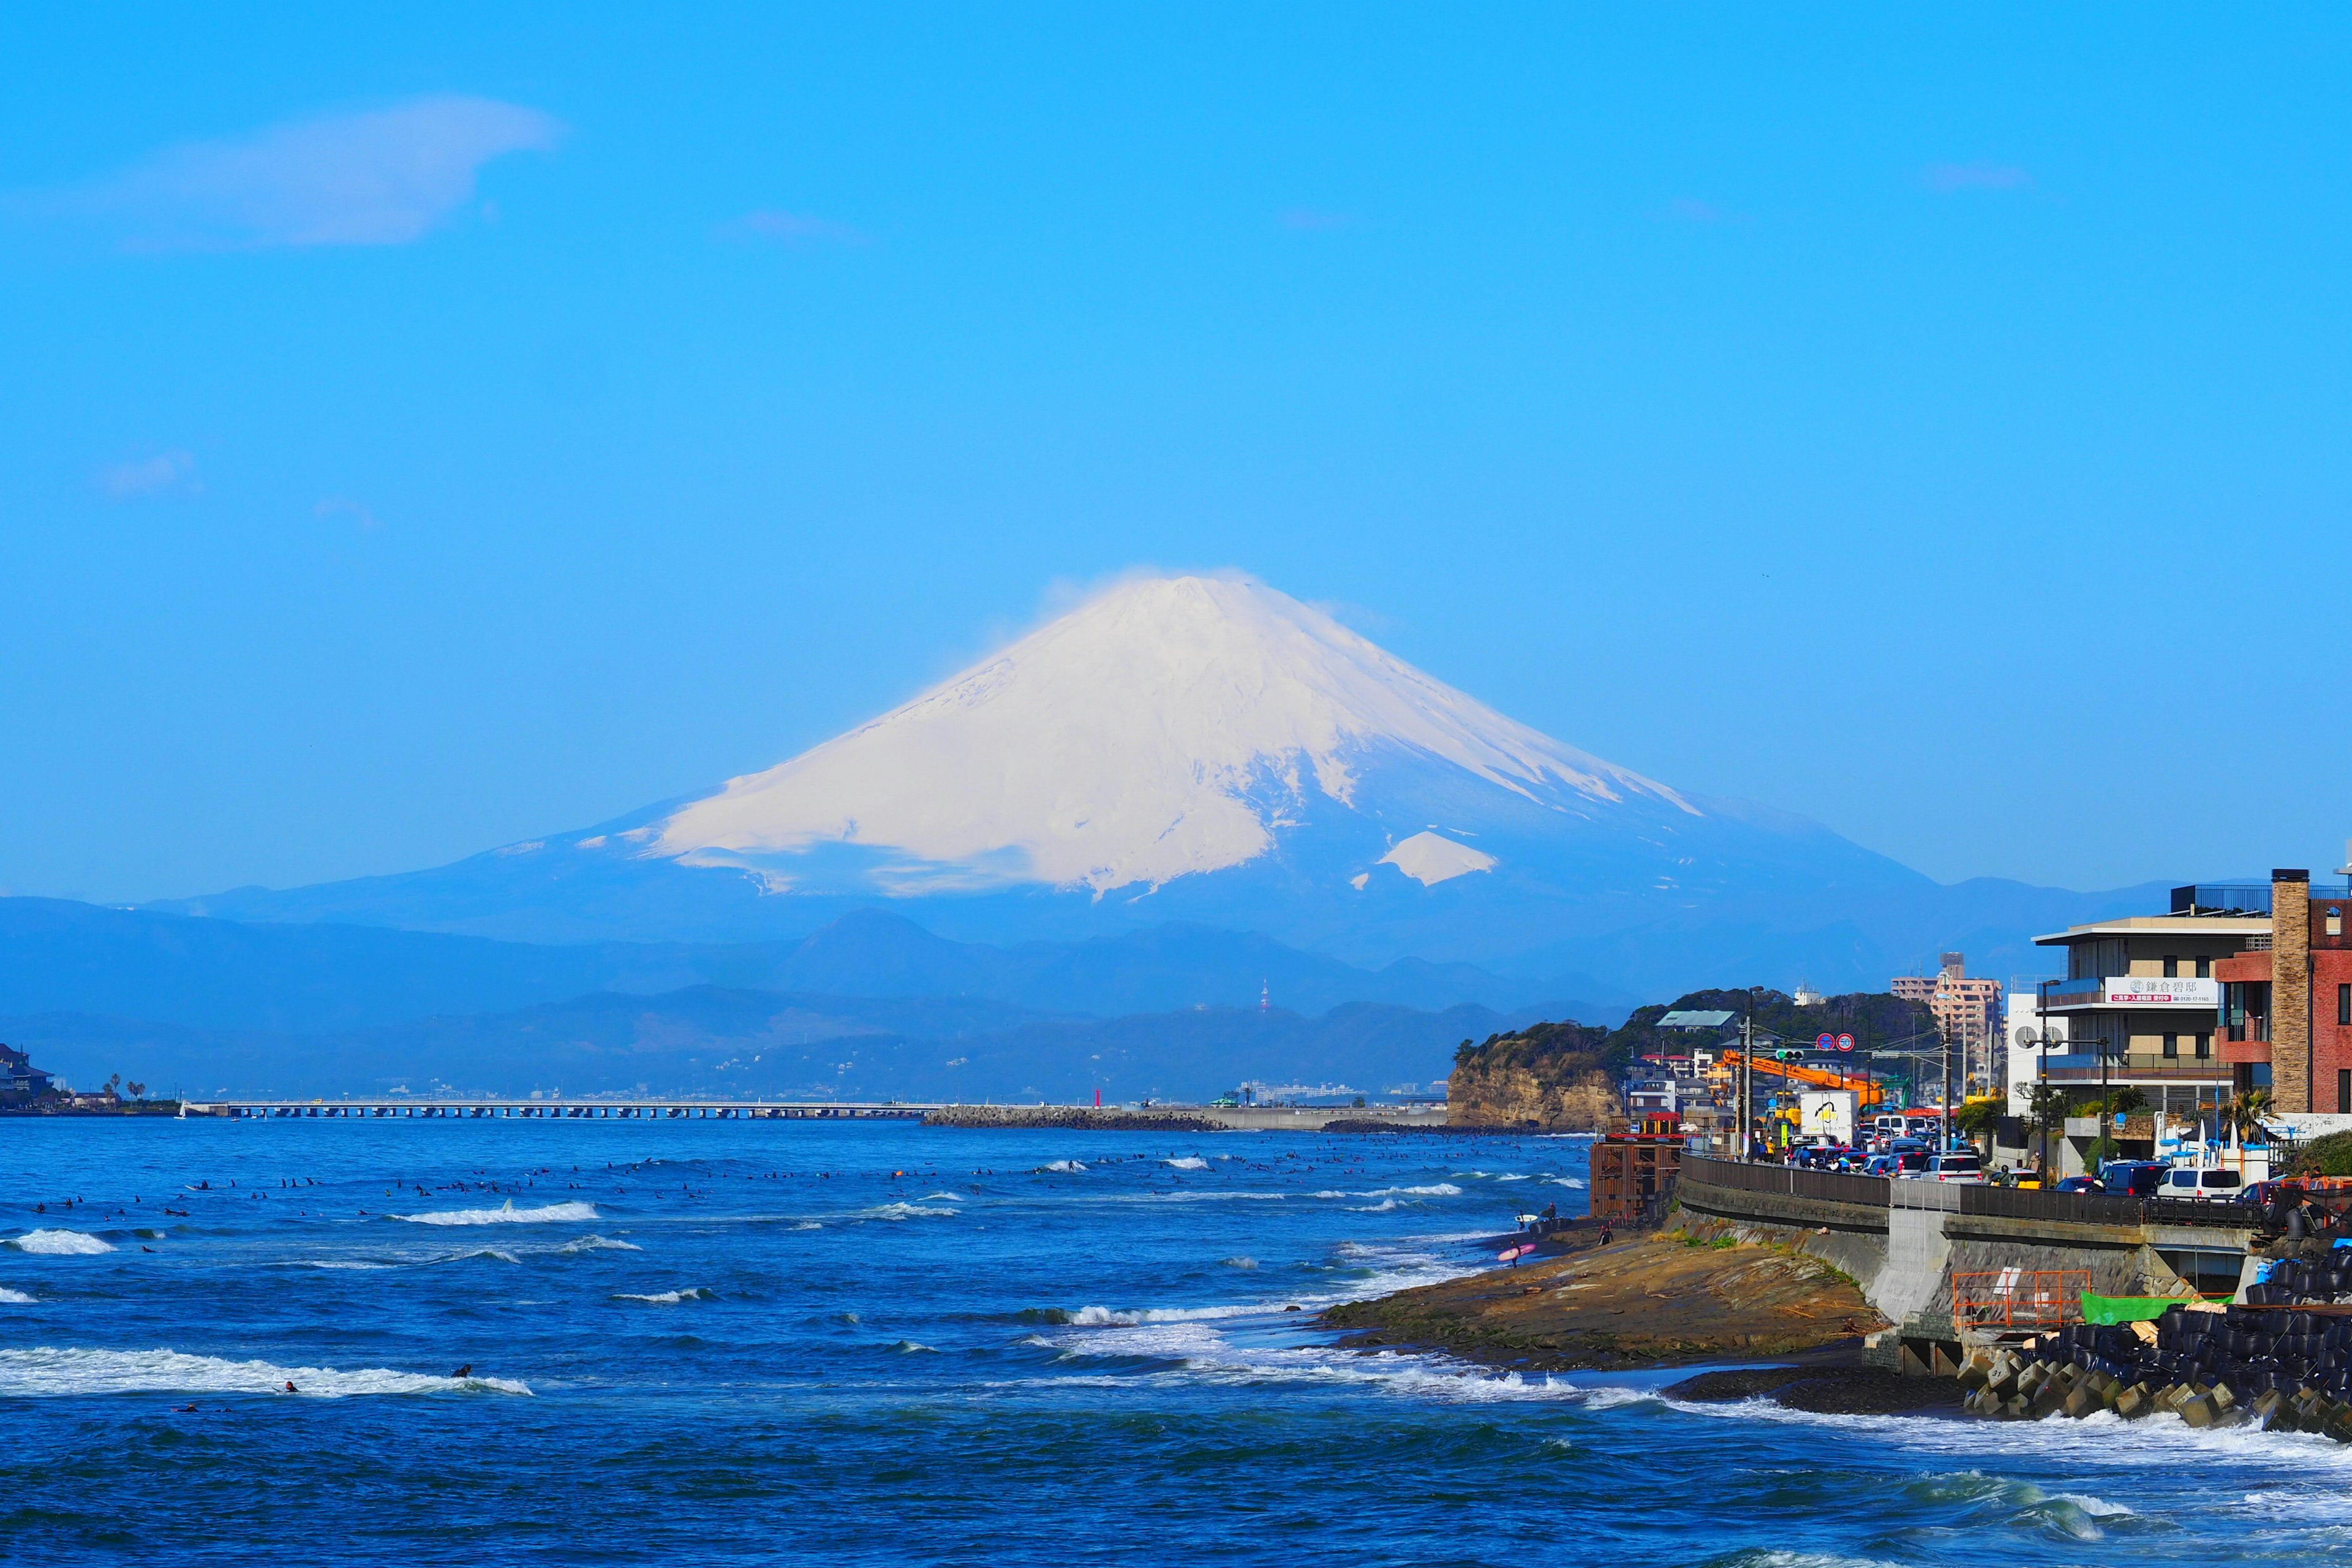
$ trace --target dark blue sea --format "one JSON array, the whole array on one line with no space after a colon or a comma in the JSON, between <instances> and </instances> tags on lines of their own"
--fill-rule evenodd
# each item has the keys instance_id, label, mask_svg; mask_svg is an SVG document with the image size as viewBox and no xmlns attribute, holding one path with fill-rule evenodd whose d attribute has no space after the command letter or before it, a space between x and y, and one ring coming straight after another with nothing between
<instances>
[{"instance_id":1,"label":"dark blue sea","mask_svg":"<svg viewBox=\"0 0 2352 1568\"><path fill-rule=\"evenodd\" d=\"M2112 1563L2331 1561L2352 1550L2352 1454L2321 1438L2191 1432L2173 1420L2004 1426L1678 1405L1654 1393L1668 1378L1503 1377L1433 1358L1339 1352L1307 1321L1317 1307L1490 1264L1476 1243L1546 1201L1583 1208L1582 1140L970 1132L878 1123L90 1121L0 1121L0 1555L25 1563Z\"/></svg>"}]
</instances>

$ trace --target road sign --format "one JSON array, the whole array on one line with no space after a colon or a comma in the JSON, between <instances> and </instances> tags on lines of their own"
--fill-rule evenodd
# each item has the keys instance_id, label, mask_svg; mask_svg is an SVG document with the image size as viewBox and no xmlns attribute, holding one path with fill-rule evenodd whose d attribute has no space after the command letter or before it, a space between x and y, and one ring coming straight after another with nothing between
<instances>
[{"instance_id":1,"label":"road sign","mask_svg":"<svg viewBox=\"0 0 2352 1568\"><path fill-rule=\"evenodd\" d=\"M1815 1048L1825 1051L1834 1048L1835 1044L1835 1037L1828 1033L1822 1033L1817 1038Z\"/></svg>"},{"instance_id":2,"label":"road sign","mask_svg":"<svg viewBox=\"0 0 2352 1568\"><path fill-rule=\"evenodd\" d=\"M1855 1047L1855 1038L1850 1034L1840 1034L1835 1040L1835 1047L1842 1052L1852 1052Z\"/></svg>"}]
</instances>

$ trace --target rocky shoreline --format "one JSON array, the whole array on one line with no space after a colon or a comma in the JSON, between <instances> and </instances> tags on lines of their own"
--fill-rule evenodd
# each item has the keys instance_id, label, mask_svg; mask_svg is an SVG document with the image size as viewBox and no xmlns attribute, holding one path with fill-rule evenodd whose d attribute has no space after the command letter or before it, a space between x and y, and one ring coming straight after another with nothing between
<instances>
[{"instance_id":1,"label":"rocky shoreline","mask_svg":"<svg viewBox=\"0 0 2352 1568\"><path fill-rule=\"evenodd\" d=\"M1860 1374L1860 1339L1885 1325L1852 1279L1810 1254L1754 1243L1733 1245L1677 1233L1653 1232L1601 1242L1601 1228L1588 1222L1547 1238L1536 1258L1511 1267L1328 1309L1319 1321L1344 1332L1343 1349L1434 1351L1497 1369L1530 1372L1632 1370L1809 1355L1848 1361Z\"/></svg>"}]
</instances>

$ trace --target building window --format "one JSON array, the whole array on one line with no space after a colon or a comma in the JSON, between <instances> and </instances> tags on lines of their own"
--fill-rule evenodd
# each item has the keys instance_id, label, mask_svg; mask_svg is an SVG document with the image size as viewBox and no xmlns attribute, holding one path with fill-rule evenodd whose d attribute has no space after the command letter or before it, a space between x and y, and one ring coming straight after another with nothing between
<instances>
[{"instance_id":1,"label":"building window","mask_svg":"<svg viewBox=\"0 0 2352 1568\"><path fill-rule=\"evenodd\" d=\"M2209 1033L2201 1033L2196 1037L2195 1056L2200 1060L2209 1059L2212 1053L2212 1036Z\"/></svg>"},{"instance_id":2,"label":"building window","mask_svg":"<svg viewBox=\"0 0 2352 1568\"><path fill-rule=\"evenodd\" d=\"M2200 956L2195 961L2195 977L2202 979L2211 977L2211 960L2210 956Z\"/></svg>"},{"instance_id":3,"label":"building window","mask_svg":"<svg viewBox=\"0 0 2352 1568\"><path fill-rule=\"evenodd\" d=\"M2343 910L2341 907L2330 905L2326 910L2325 922L2325 934L2330 938L2340 938L2343 933Z\"/></svg>"},{"instance_id":4,"label":"building window","mask_svg":"<svg viewBox=\"0 0 2352 1568\"><path fill-rule=\"evenodd\" d=\"M2162 1037L2162 1057L2168 1060L2177 1060L2179 1057L2179 1035L2174 1033L2167 1033Z\"/></svg>"},{"instance_id":5,"label":"building window","mask_svg":"<svg viewBox=\"0 0 2352 1568\"><path fill-rule=\"evenodd\" d=\"M2352 984L2339 984L2337 990L2337 1023L2339 1026L2352 1026Z\"/></svg>"},{"instance_id":6,"label":"building window","mask_svg":"<svg viewBox=\"0 0 2352 1568\"><path fill-rule=\"evenodd\" d=\"M2337 1085L2338 1114L2352 1114L2352 1069L2338 1068L2336 1076Z\"/></svg>"},{"instance_id":7,"label":"building window","mask_svg":"<svg viewBox=\"0 0 2352 1568\"><path fill-rule=\"evenodd\" d=\"M2174 978L2179 976L2179 959L2175 955L2167 955L2162 962L2162 977Z\"/></svg>"}]
</instances>

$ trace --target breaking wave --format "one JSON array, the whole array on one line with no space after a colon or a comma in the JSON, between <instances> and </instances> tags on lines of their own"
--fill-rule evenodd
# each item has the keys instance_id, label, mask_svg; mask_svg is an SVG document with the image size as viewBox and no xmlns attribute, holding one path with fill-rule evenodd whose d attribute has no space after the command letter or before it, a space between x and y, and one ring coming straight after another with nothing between
<instances>
[{"instance_id":1,"label":"breaking wave","mask_svg":"<svg viewBox=\"0 0 2352 1568\"><path fill-rule=\"evenodd\" d=\"M233 1394L279 1394L289 1381L301 1395L336 1397L363 1394L483 1392L529 1396L530 1389L518 1381L482 1377L456 1378L373 1368L347 1372L331 1368L282 1366L260 1361L239 1362L162 1349L138 1352L46 1348L0 1351L0 1396L37 1397L153 1392Z\"/></svg>"},{"instance_id":2,"label":"breaking wave","mask_svg":"<svg viewBox=\"0 0 2352 1568\"><path fill-rule=\"evenodd\" d=\"M600 1250L620 1250L643 1251L642 1247L628 1242L592 1235L565 1243L556 1249L559 1253L572 1254Z\"/></svg>"},{"instance_id":3,"label":"breaking wave","mask_svg":"<svg viewBox=\"0 0 2352 1568\"><path fill-rule=\"evenodd\" d=\"M718 1299L717 1291L705 1288L690 1288L649 1294L624 1292L615 1293L614 1299L665 1305L674 1305L691 1300L713 1300Z\"/></svg>"},{"instance_id":4,"label":"breaking wave","mask_svg":"<svg viewBox=\"0 0 2352 1568\"><path fill-rule=\"evenodd\" d=\"M1039 1168L1041 1172L1066 1173L1081 1173L1088 1169L1083 1163L1071 1160L1058 1160Z\"/></svg>"},{"instance_id":5,"label":"breaking wave","mask_svg":"<svg viewBox=\"0 0 2352 1568\"><path fill-rule=\"evenodd\" d=\"M877 1219L895 1222L915 1217L953 1217L960 1212L954 1209L928 1207L895 1202L865 1211L853 1217L863 1219Z\"/></svg>"},{"instance_id":6,"label":"breaking wave","mask_svg":"<svg viewBox=\"0 0 2352 1568\"><path fill-rule=\"evenodd\" d=\"M1206 1170L1210 1168L1208 1161L1196 1156L1188 1156L1165 1160L1160 1163L1171 1168L1180 1170Z\"/></svg>"},{"instance_id":7,"label":"breaking wave","mask_svg":"<svg viewBox=\"0 0 2352 1568\"><path fill-rule=\"evenodd\" d=\"M593 1205L583 1202L568 1202L534 1208L517 1209L510 1198L500 1208L432 1212L389 1216L405 1222L436 1226L468 1226L592 1221L600 1217Z\"/></svg>"},{"instance_id":8,"label":"breaking wave","mask_svg":"<svg viewBox=\"0 0 2352 1568\"><path fill-rule=\"evenodd\" d=\"M23 1237L13 1238L8 1244L26 1253L50 1256L86 1256L108 1253L116 1250L112 1245L97 1237L68 1229L44 1229L33 1230Z\"/></svg>"},{"instance_id":9,"label":"breaking wave","mask_svg":"<svg viewBox=\"0 0 2352 1568\"><path fill-rule=\"evenodd\" d=\"M5 1288L0 1288L0 1304L10 1305L24 1305L36 1304L36 1298L26 1293Z\"/></svg>"}]
</instances>

